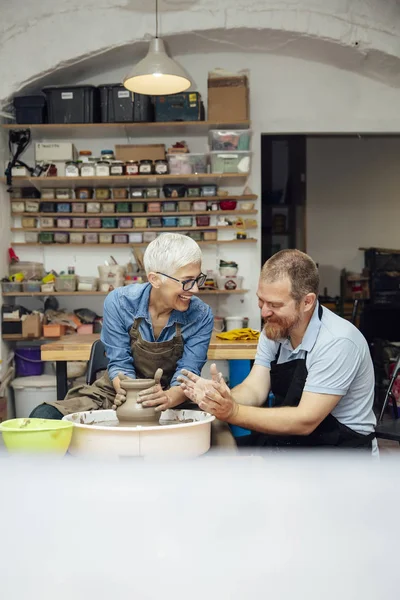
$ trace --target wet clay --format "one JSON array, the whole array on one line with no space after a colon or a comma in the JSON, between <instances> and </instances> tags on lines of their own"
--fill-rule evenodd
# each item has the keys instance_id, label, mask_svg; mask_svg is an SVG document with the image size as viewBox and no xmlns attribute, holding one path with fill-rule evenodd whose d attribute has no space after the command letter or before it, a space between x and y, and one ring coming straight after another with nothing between
<instances>
[{"instance_id":1,"label":"wet clay","mask_svg":"<svg viewBox=\"0 0 400 600\"><path fill-rule=\"evenodd\" d=\"M127 393L126 401L116 410L116 416L121 424L126 426L145 425L154 425L158 423L160 416L160 412L156 412L152 407L146 408L137 402L139 392L154 386L156 383L154 379L135 379L137 380L121 381L121 386Z\"/></svg>"}]
</instances>

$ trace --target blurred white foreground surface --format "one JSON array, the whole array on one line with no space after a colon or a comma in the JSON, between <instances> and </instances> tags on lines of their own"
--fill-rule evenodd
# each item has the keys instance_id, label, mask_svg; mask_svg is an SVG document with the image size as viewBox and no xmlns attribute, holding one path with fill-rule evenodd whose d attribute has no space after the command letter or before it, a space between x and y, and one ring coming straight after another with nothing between
<instances>
[{"instance_id":1,"label":"blurred white foreground surface","mask_svg":"<svg viewBox=\"0 0 400 600\"><path fill-rule=\"evenodd\" d=\"M349 455L313 457L268 455L265 459L211 457L184 463L145 464L138 459L118 465L83 462L70 459L48 463L7 458L1 460L0 596L5 600L182 600L249 600L253 598L268 598L272 600L374 600L398 598L400 593L399 522L396 507L400 495L399 466L396 457L381 463Z\"/></svg>"}]
</instances>

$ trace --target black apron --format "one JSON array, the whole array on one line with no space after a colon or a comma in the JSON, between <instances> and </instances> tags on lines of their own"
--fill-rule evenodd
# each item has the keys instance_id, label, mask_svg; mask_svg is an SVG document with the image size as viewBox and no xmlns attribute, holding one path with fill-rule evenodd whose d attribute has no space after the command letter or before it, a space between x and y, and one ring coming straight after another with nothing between
<instances>
[{"instance_id":1,"label":"black apron","mask_svg":"<svg viewBox=\"0 0 400 600\"><path fill-rule=\"evenodd\" d=\"M292 446L308 448L313 447L335 447L371 450L373 441L376 437L374 432L368 435L359 434L337 420L333 415L329 414L312 433L306 436L292 435L288 436L280 435L257 434L256 444L260 446ZM308 373L306 365L307 351L304 358L278 364L281 348L281 344L274 360L271 364L270 376L271 380L271 390L275 398L274 407L288 406L295 407L299 405L303 392ZM321 320L323 312L322 306L319 306L319 319Z\"/></svg>"}]
</instances>

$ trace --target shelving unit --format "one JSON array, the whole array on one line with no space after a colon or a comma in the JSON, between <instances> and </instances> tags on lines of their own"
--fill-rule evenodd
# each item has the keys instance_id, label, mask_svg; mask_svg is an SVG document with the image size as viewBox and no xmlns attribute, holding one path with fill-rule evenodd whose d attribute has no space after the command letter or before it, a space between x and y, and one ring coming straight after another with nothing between
<instances>
[{"instance_id":1,"label":"shelving unit","mask_svg":"<svg viewBox=\"0 0 400 600\"><path fill-rule=\"evenodd\" d=\"M106 187L110 188L119 187L133 187L136 183L140 186L153 186L171 183L180 183L190 185L202 185L217 184L229 186L244 183L248 177L248 173L200 173L202 174L166 175L154 175L116 176L94 177L13 177L13 187L34 187L39 190L47 188L65 188L74 189L78 187ZM6 184L6 177L1 177L0 183Z\"/></svg>"},{"instance_id":2,"label":"shelving unit","mask_svg":"<svg viewBox=\"0 0 400 600\"><path fill-rule=\"evenodd\" d=\"M42 212L34 213L30 212L16 213L11 213L11 216L16 217L22 217L26 216L35 218L40 217L72 218L79 217L91 218L94 217L115 218L124 217L138 217L177 216L222 215L254 215L259 212L256 210L242 210L226 211L221 210L217 211L172 211L145 213L141 212L121 213L52 213Z\"/></svg>"},{"instance_id":3,"label":"shelving unit","mask_svg":"<svg viewBox=\"0 0 400 600\"><path fill-rule=\"evenodd\" d=\"M76 291L74 292L28 292L6 293L1 294L4 297L36 297L59 296L106 296L109 292L94 291L82 292ZM238 290L213 290L203 290L199 291L197 295L229 295L233 294L238 295L248 293L249 290L244 289Z\"/></svg>"},{"instance_id":4,"label":"shelving unit","mask_svg":"<svg viewBox=\"0 0 400 600\"><path fill-rule=\"evenodd\" d=\"M69 139L76 138L89 139L126 137L130 138L174 135L203 135L212 129L246 129L250 127L250 121L227 122L203 121L177 121L172 122L126 123L101 123L79 124L31 124L27 125L17 124L5 124L1 127L7 131L13 129L30 129L33 140L52 139Z\"/></svg>"},{"instance_id":5,"label":"shelving unit","mask_svg":"<svg viewBox=\"0 0 400 600\"><path fill-rule=\"evenodd\" d=\"M98 248L109 247L133 247L146 247L149 243L135 243L117 244L119 243L106 244L94 243L96 244L84 243L75 244L67 243L63 244L59 243L13 242L10 242L12 246L39 246L45 248L50 248L54 249L54 247L61 248L68 246L83 247L94 247ZM252 238L247 238L245 239L219 240L209 241L201 241L197 242L200 246L207 245L233 244L256 243L258 239ZM101 230L104 232L108 230ZM119 230L121 233L123 230Z\"/></svg>"},{"instance_id":6,"label":"shelving unit","mask_svg":"<svg viewBox=\"0 0 400 600\"><path fill-rule=\"evenodd\" d=\"M49 228L18 228L12 227L10 231L19 233L30 232L66 232L64 231L80 233L122 233L145 232L161 232L165 230L182 232L195 231L235 230L254 229L256 226L247 227L243 226L239 228L235 226L228 226L217 225L213 226L203 226L181 227L167 227L149 228L145 227L129 228L59 228L55 227Z\"/></svg>"}]
</instances>

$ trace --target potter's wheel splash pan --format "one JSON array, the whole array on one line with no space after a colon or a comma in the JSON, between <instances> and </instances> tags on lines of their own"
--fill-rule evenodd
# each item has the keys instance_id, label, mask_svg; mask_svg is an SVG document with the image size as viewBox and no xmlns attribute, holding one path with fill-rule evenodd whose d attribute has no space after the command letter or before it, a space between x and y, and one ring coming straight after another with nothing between
<instances>
[{"instance_id":1,"label":"potter's wheel splash pan","mask_svg":"<svg viewBox=\"0 0 400 600\"><path fill-rule=\"evenodd\" d=\"M121 427L114 410L99 410L74 413L63 418L74 423L73 435L69 449L69 454L76 457L115 460L137 457L158 459L173 458L192 458L206 453L210 449L211 431L211 422L216 418L207 413L193 410L171 410L165 411L161 414L160 421L175 422L167 425ZM189 419L193 422L181 422Z\"/></svg>"}]
</instances>

